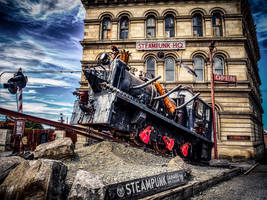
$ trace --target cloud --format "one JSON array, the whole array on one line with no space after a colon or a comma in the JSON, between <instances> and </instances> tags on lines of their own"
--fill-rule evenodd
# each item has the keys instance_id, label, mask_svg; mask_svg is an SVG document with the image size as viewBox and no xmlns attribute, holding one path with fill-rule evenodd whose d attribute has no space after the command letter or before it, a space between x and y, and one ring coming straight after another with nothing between
<instances>
[{"instance_id":1,"label":"cloud","mask_svg":"<svg viewBox=\"0 0 267 200\"><path fill-rule=\"evenodd\" d=\"M24 21L28 21L29 19L40 20L44 21L50 19L48 18L54 15L64 15L65 13L70 11L76 8L80 8L78 10L77 17L83 17L85 12L83 8L82 10L82 5L80 0L34 0L36 1L28 0L13 0L9 2L5 1L6 0L1 0L0 2L6 5L6 9L13 10L11 11L16 12L16 16L12 16L13 19ZM18 19L18 17L19 16L22 18Z\"/></svg>"},{"instance_id":2,"label":"cloud","mask_svg":"<svg viewBox=\"0 0 267 200\"><path fill-rule=\"evenodd\" d=\"M4 105L6 101L16 101L16 95L10 94L7 89L0 89L0 101L4 102L3 103Z\"/></svg>"},{"instance_id":3,"label":"cloud","mask_svg":"<svg viewBox=\"0 0 267 200\"><path fill-rule=\"evenodd\" d=\"M29 78L28 81L28 85L31 86L37 85L46 86L54 86L67 87L72 86L71 84L67 82L62 80L58 80L45 78Z\"/></svg>"},{"instance_id":4,"label":"cloud","mask_svg":"<svg viewBox=\"0 0 267 200\"><path fill-rule=\"evenodd\" d=\"M27 94L36 94L37 92L36 91L31 89L32 90L25 91L22 93Z\"/></svg>"}]
</instances>

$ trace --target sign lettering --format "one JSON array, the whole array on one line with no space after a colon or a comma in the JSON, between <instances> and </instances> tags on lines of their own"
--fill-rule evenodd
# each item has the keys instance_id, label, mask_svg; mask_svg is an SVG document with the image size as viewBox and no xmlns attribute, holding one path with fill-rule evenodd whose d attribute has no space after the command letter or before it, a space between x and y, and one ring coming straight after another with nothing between
<instances>
[{"instance_id":1,"label":"sign lettering","mask_svg":"<svg viewBox=\"0 0 267 200\"><path fill-rule=\"evenodd\" d=\"M162 50L179 49L184 49L186 48L185 41L183 40L179 40L177 41L164 41L146 42L137 42L136 45L136 49L139 50Z\"/></svg>"},{"instance_id":2,"label":"sign lettering","mask_svg":"<svg viewBox=\"0 0 267 200\"><path fill-rule=\"evenodd\" d=\"M123 182L116 184L106 186L107 190L106 197L104 198L111 199L127 199L140 198L161 191L182 185L186 183L187 182L184 170L180 170L178 171L165 173L154 176L144 178L136 179L131 181Z\"/></svg>"},{"instance_id":3,"label":"sign lettering","mask_svg":"<svg viewBox=\"0 0 267 200\"><path fill-rule=\"evenodd\" d=\"M224 82L235 83L237 82L237 77L233 75L228 75L214 74L214 81Z\"/></svg>"}]
</instances>

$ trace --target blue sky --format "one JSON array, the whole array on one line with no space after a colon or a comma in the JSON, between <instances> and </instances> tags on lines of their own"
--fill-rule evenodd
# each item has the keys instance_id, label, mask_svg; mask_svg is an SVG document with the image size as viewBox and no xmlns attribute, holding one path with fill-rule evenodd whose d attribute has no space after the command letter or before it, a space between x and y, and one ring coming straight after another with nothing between
<instances>
[{"instance_id":1,"label":"blue sky","mask_svg":"<svg viewBox=\"0 0 267 200\"><path fill-rule=\"evenodd\" d=\"M84 28L83 21L85 12L80 0L0 0L0 73L4 71L16 70L20 67L27 71L58 70L80 70L81 66L80 61L82 57L82 48L79 42L83 39L83 32ZM60 112L70 119L73 104L75 97L71 94L75 89L79 87L80 73L48 73L36 74L28 74L29 80L27 87L24 90L24 112L38 116L47 118L58 121ZM267 8L265 0L250 0L254 20L257 26L257 32L261 55L261 59L258 64L262 84L261 88L263 100L263 108L267 113L267 70L265 66L267 62ZM7 90L3 88L2 84L6 82L13 74L4 74L0 80L0 106L9 109L16 110L16 96L9 94ZM263 119L264 119L265 129L267 129L267 116L265 113Z\"/></svg>"}]
</instances>

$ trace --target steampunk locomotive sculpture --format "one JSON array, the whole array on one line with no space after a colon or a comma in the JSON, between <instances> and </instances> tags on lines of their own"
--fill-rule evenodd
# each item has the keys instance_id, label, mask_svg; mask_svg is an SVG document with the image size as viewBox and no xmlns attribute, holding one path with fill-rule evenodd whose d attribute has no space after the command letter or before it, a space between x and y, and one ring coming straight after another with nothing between
<instances>
[{"instance_id":1,"label":"steampunk locomotive sculpture","mask_svg":"<svg viewBox=\"0 0 267 200\"><path fill-rule=\"evenodd\" d=\"M172 155L180 155L191 160L209 160L211 156L212 143L211 138L211 128L212 124L211 115L211 108L198 97L200 93L194 94L189 88L184 88L180 85L169 91L163 88L157 80L161 77L146 78L148 76L136 76L133 71L127 64L129 56L128 52L122 51L119 59L118 56L119 52L117 48L113 46L113 51L112 56L104 52L100 57L98 65L85 68L83 72L90 86L88 92L75 92L79 99L75 104L71 122L73 124L79 124L86 125L110 135L115 138L119 138L127 142L132 142L138 146L144 146L149 147L157 153L168 153Z\"/></svg>"}]
</instances>

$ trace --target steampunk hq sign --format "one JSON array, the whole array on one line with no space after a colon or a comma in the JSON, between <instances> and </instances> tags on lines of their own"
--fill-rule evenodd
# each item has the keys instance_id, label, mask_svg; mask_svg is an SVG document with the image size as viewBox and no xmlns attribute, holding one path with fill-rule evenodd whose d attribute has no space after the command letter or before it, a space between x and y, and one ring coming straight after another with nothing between
<instances>
[{"instance_id":1,"label":"steampunk hq sign","mask_svg":"<svg viewBox=\"0 0 267 200\"><path fill-rule=\"evenodd\" d=\"M139 50L166 50L181 49L185 49L186 47L185 41L183 40L177 40L175 41L161 41L143 42L137 42L136 45L136 49Z\"/></svg>"},{"instance_id":2,"label":"steampunk hq sign","mask_svg":"<svg viewBox=\"0 0 267 200\"><path fill-rule=\"evenodd\" d=\"M156 193L185 184L187 182L186 178L186 174L184 170L180 170L178 171L170 172L161 174L154 176L142 178L120 183L107 186L106 191L105 199L115 200L120 199L134 199L144 197Z\"/></svg>"}]
</instances>

